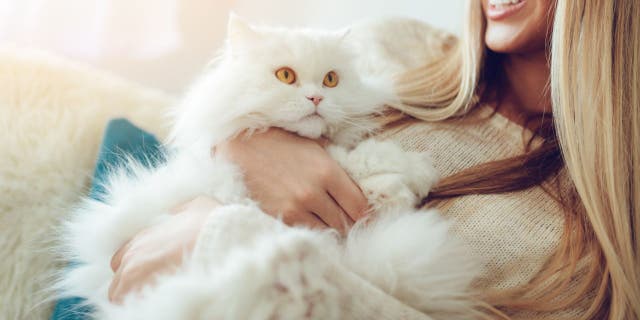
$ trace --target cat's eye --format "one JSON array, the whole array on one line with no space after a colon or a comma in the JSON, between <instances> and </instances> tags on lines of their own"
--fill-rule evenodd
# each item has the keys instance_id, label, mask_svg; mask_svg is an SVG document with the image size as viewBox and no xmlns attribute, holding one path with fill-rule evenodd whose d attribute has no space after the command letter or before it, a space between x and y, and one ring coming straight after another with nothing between
<instances>
[{"instance_id":1,"label":"cat's eye","mask_svg":"<svg viewBox=\"0 0 640 320\"><path fill-rule=\"evenodd\" d=\"M275 74L276 78L282 82L288 84L293 84L296 80L296 75L294 71L291 68L287 67L283 67L279 69L275 72Z\"/></svg>"},{"instance_id":2,"label":"cat's eye","mask_svg":"<svg viewBox=\"0 0 640 320\"><path fill-rule=\"evenodd\" d=\"M323 82L324 86L331 88L333 88L337 86L339 81L339 78L336 72L332 71L331 71L326 74L324 79Z\"/></svg>"}]
</instances>

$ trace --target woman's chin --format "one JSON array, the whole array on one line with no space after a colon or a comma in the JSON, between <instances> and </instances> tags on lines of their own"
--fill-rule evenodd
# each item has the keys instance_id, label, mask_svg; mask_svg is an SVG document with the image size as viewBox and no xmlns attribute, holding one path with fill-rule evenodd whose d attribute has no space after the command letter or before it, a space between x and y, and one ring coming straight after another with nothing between
<instances>
[{"instance_id":1,"label":"woman's chin","mask_svg":"<svg viewBox=\"0 0 640 320\"><path fill-rule=\"evenodd\" d=\"M540 51L545 48L538 48L537 42L519 35L518 32L513 30L507 26L494 26L490 32L488 31L485 36L485 44L492 52L511 54L523 54Z\"/></svg>"}]
</instances>

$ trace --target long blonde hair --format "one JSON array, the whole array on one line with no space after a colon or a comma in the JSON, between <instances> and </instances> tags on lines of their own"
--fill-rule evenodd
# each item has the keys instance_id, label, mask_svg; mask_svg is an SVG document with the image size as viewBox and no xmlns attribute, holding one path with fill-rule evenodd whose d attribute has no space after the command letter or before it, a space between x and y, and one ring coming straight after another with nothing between
<instances>
[{"instance_id":1,"label":"long blonde hair","mask_svg":"<svg viewBox=\"0 0 640 320\"><path fill-rule=\"evenodd\" d=\"M532 184L522 184L522 179L529 171L516 169L534 165L557 153L556 163L564 164L574 185L575 203L563 199L567 209L564 232L557 250L537 276L523 287L486 294L483 298L495 307L506 310L554 311L567 307L593 295L584 319L640 319L640 184L640 2L633 0L595 1L577 0L557 0L551 44L551 86L554 133L543 146L519 157L517 161L489 163L444 180L447 186L439 188L462 191L448 193L456 196L484 190L488 193L526 188ZM464 114L478 104L477 98L487 82L483 75L487 67L489 53L484 44L485 22L479 0L468 0L467 15L462 36L448 54L402 76L396 85L404 103L392 106L406 115L425 121L438 121ZM507 162L510 168L502 179L518 187L486 185L486 176L495 173L504 174ZM558 171L558 165L547 165L543 176L548 179ZM475 183L480 187L462 189L463 181ZM514 172L521 172L520 179L512 177Z\"/></svg>"}]
</instances>

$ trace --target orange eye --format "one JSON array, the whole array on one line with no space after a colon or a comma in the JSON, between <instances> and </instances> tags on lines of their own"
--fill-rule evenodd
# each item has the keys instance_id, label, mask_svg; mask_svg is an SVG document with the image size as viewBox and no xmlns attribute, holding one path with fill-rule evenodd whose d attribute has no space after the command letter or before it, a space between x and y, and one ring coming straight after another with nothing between
<instances>
[{"instance_id":1,"label":"orange eye","mask_svg":"<svg viewBox=\"0 0 640 320\"><path fill-rule=\"evenodd\" d=\"M336 72L332 71L331 71L326 74L324 79L323 82L324 86L331 88L333 88L337 86L339 81L339 78Z\"/></svg>"},{"instance_id":2,"label":"orange eye","mask_svg":"<svg viewBox=\"0 0 640 320\"><path fill-rule=\"evenodd\" d=\"M296 80L296 75L294 71L291 68L287 67L282 67L275 72L275 77L276 75L277 79L286 84L293 84Z\"/></svg>"}]
</instances>

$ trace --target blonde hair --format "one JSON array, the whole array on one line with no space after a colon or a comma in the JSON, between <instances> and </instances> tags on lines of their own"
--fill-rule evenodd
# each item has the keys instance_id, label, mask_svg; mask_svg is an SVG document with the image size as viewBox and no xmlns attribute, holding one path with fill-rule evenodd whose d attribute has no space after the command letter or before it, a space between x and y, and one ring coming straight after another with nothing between
<instances>
[{"instance_id":1,"label":"blonde hair","mask_svg":"<svg viewBox=\"0 0 640 320\"><path fill-rule=\"evenodd\" d=\"M545 145L518 158L522 161L487 164L449 180L448 186L457 186L461 192L448 193L455 196L484 190L495 192L510 189L506 185L497 188L481 184L483 188L462 188L462 181L487 181L486 175L504 172L505 163L513 163L503 180L513 184L521 183L520 189L528 186L512 176L518 166L525 166L540 162L556 152L561 165L563 160L575 189L575 204L560 196L567 208L564 231L557 250L537 276L523 287L486 294L483 298L495 307L506 310L554 311L568 307L593 295L584 319L640 319L640 147L640 3L634 0L595 1L575 0L557 0L551 46L551 87L555 132ZM396 85L403 102L392 107L411 117L428 121L438 121L464 114L474 107L487 81L483 76L489 54L484 44L485 22L479 0L469 0L463 33L459 41L450 51L424 66L404 74ZM545 172L545 179L557 173L557 166L551 166Z\"/></svg>"}]
</instances>

